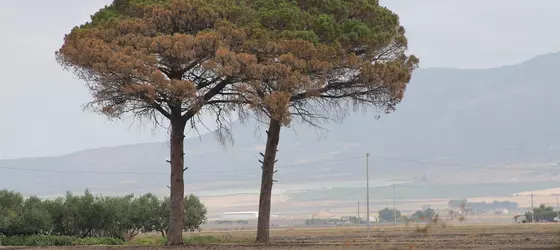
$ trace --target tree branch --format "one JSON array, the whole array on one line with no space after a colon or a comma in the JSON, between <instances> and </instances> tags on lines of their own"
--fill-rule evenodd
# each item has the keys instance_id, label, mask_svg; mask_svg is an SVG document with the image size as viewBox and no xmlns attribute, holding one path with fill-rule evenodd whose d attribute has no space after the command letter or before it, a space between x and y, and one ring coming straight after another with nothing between
<instances>
[{"instance_id":1,"label":"tree branch","mask_svg":"<svg viewBox=\"0 0 560 250\"><path fill-rule=\"evenodd\" d=\"M228 85L233 82L233 78L232 77L228 77L212 88L201 97L197 104L193 105L186 113L182 115L182 119L186 120L185 121L189 120L197 114L201 107L205 104L213 97L218 94Z\"/></svg>"},{"instance_id":2,"label":"tree branch","mask_svg":"<svg viewBox=\"0 0 560 250\"><path fill-rule=\"evenodd\" d=\"M171 114L165 110L162 106L156 103L154 103L153 102L152 107L158 111L164 116L169 119L171 118Z\"/></svg>"},{"instance_id":3,"label":"tree branch","mask_svg":"<svg viewBox=\"0 0 560 250\"><path fill-rule=\"evenodd\" d=\"M348 86L351 86L356 83L357 79L352 79L354 80L342 81L337 81L328 83L325 87L307 91L293 95L290 100L292 102L298 101L309 97L315 95L320 96L320 94L325 93L332 90L343 89Z\"/></svg>"}]
</instances>

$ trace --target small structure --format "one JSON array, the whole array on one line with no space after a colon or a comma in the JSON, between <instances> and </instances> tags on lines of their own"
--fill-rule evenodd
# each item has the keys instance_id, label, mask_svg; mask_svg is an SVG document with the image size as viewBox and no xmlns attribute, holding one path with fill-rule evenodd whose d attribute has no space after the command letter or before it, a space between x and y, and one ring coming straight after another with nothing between
<instances>
[{"instance_id":1,"label":"small structure","mask_svg":"<svg viewBox=\"0 0 560 250\"><path fill-rule=\"evenodd\" d=\"M319 211L313 214L312 214L311 218L314 219L323 219L327 220L332 218L336 216L330 212L330 210L326 209L328 210L325 210Z\"/></svg>"},{"instance_id":2,"label":"small structure","mask_svg":"<svg viewBox=\"0 0 560 250\"><path fill-rule=\"evenodd\" d=\"M525 215L517 215L513 217L515 223L527 223L528 221L528 220Z\"/></svg>"},{"instance_id":3,"label":"small structure","mask_svg":"<svg viewBox=\"0 0 560 250\"><path fill-rule=\"evenodd\" d=\"M495 214L502 215L509 214L509 211L506 209L496 209L495 212Z\"/></svg>"},{"instance_id":4,"label":"small structure","mask_svg":"<svg viewBox=\"0 0 560 250\"><path fill-rule=\"evenodd\" d=\"M370 216L370 217L369 219L371 223L376 223L380 222L380 221L379 217L375 216ZM366 219L367 221L367 218Z\"/></svg>"}]
</instances>

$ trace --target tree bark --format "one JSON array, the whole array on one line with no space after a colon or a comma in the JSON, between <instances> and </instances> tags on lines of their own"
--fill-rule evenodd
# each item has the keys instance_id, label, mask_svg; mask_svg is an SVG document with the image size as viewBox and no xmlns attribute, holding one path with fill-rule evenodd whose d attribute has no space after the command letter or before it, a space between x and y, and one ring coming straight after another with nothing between
<instances>
[{"instance_id":1,"label":"tree bark","mask_svg":"<svg viewBox=\"0 0 560 250\"><path fill-rule=\"evenodd\" d=\"M170 179L170 215L169 226L167 235L169 245L179 245L183 244L183 240L182 236L183 228L184 206L183 207L184 193L184 131L186 124L182 119L171 120L170 151L171 172Z\"/></svg>"},{"instance_id":2,"label":"tree bark","mask_svg":"<svg viewBox=\"0 0 560 250\"><path fill-rule=\"evenodd\" d=\"M267 141L263 160L261 184L259 207L259 212L256 241L262 243L268 243L270 239L270 225L271 203L272 187L273 183L274 167L276 160L276 155L280 136L281 124L279 121L271 119L267 133Z\"/></svg>"}]
</instances>

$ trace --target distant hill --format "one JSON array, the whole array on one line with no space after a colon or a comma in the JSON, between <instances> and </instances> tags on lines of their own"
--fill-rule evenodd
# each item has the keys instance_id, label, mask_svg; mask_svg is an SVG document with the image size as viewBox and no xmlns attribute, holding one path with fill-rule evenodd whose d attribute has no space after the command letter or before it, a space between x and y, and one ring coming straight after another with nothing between
<instances>
[{"instance_id":1,"label":"distant hill","mask_svg":"<svg viewBox=\"0 0 560 250\"><path fill-rule=\"evenodd\" d=\"M456 183L546 181L560 180L560 169L552 167L560 160L559 70L560 66L560 54L550 54L537 57L521 64L481 70L464 70L439 68L421 69L416 72L405 94L405 98L394 113L376 118L377 113L372 110L352 114L341 124L334 123L325 125L328 132L322 133L312 128L295 124L295 129L283 129L280 145L276 191L336 186L353 185L364 180L364 156L367 151L374 157L370 159L372 179L377 179L376 184L398 180L434 183ZM0 160L0 188L16 189L28 194L51 195L63 194L67 189L80 192L87 188L106 194L136 192L167 193L169 165L165 162L168 155L168 143L153 143L87 150L64 156L8 160ZM258 189L260 178L259 154L264 144L263 128L257 129L255 122L245 124L233 124L235 142L233 146L223 146L210 134L186 140L187 191L206 194L226 192L221 190L234 189L238 192L253 192ZM542 167L549 170L532 171L507 170L512 167Z\"/></svg>"}]
</instances>

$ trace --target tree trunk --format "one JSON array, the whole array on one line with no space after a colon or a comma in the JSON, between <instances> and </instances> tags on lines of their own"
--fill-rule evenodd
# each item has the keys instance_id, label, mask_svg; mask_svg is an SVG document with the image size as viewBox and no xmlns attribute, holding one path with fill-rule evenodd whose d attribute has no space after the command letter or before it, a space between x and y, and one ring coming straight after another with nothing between
<instances>
[{"instance_id":1,"label":"tree trunk","mask_svg":"<svg viewBox=\"0 0 560 250\"><path fill-rule=\"evenodd\" d=\"M170 181L170 215L169 226L167 235L169 245L179 245L183 244L183 240L182 236L183 228L184 206L183 207L184 193L184 133L186 122L177 119L178 121L171 120L170 151L171 172Z\"/></svg>"},{"instance_id":2,"label":"tree trunk","mask_svg":"<svg viewBox=\"0 0 560 250\"><path fill-rule=\"evenodd\" d=\"M276 155L279 142L281 126L280 122L275 120L271 119L268 131L267 132L267 141L263 160L261 184L259 207L259 212L256 241L262 243L268 243L270 238L270 223L271 203L272 187L273 183L274 167L276 159Z\"/></svg>"}]
</instances>

